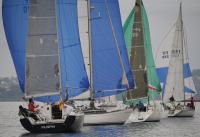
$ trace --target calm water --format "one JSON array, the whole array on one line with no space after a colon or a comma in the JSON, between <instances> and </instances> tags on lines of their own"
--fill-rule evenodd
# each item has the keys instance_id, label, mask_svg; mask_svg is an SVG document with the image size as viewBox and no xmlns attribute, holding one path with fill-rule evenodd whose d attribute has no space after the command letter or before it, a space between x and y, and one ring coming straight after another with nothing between
<instances>
[{"instance_id":1,"label":"calm water","mask_svg":"<svg viewBox=\"0 0 200 137\"><path fill-rule=\"evenodd\" d=\"M0 102L0 137L58 137L56 136L63 137L89 137L108 137L112 136L113 137L122 137L120 136L129 137L138 137L136 136L143 137L200 137L200 104L197 104L197 106L196 113L194 118L167 118L163 119L159 122L141 123L132 124L120 126L120 125L114 126L116 125L110 126L99 126L83 127L82 132L78 133L70 134L31 134L22 128L20 124L18 114L17 116L18 110L19 102Z\"/></svg>"}]
</instances>

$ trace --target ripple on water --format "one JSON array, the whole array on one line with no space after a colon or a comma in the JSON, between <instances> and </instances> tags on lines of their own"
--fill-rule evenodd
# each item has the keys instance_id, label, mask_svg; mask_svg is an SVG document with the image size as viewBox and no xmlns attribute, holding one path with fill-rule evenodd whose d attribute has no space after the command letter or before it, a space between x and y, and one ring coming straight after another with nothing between
<instances>
[{"instance_id":1,"label":"ripple on water","mask_svg":"<svg viewBox=\"0 0 200 137\"><path fill-rule=\"evenodd\" d=\"M93 126L83 127L82 132L74 134L70 133L71 134L32 134L23 129L19 121L18 112L18 106L22 103L16 102L0 102L0 137L58 137L56 136L63 137L98 137L138 137L136 136L143 137L199 137L200 135L199 129L200 125L200 104L198 103L196 107L196 113L194 118L167 118L163 119L159 122L136 123L129 124L125 125L121 125L99 126Z\"/></svg>"}]
</instances>

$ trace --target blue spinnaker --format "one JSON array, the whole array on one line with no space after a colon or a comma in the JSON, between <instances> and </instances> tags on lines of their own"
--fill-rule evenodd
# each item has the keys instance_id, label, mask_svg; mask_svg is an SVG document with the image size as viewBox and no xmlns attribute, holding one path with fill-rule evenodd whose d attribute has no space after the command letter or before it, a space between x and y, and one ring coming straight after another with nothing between
<instances>
[{"instance_id":1,"label":"blue spinnaker","mask_svg":"<svg viewBox=\"0 0 200 137\"><path fill-rule=\"evenodd\" d=\"M165 89L165 85L168 71L168 67L160 67L162 68L157 68L157 72L161 82L163 83L163 89L164 89ZM184 75L184 79L191 77L192 77L192 74L189 63L187 63L183 65L183 69L184 73L183 71ZM194 93L196 92L191 89L192 88L185 87L184 88L185 93ZM162 95L163 96L165 92L166 91L163 90Z\"/></svg>"},{"instance_id":2,"label":"blue spinnaker","mask_svg":"<svg viewBox=\"0 0 200 137\"><path fill-rule=\"evenodd\" d=\"M61 0L56 0L57 6L56 8L57 10L58 39L60 55L61 80L62 88L62 94L64 99L66 96L66 89L68 89L68 97L73 97L78 95L88 89L89 84L84 64L83 57L80 45L80 42L78 30L77 5L77 0L67 0L69 1ZM29 0L3 0L3 21L6 35L9 47L18 77L21 90L24 92L25 82L25 63L26 59L25 59L27 43L28 27L29 5ZM59 100L61 98L58 96L44 97L38 98L39 101L47 102L51 101L54 102Z\"/></svg>"},{"instance_id":3,"label":"blue spinnaker","mask_svg":"<svg viewBox=\"0 0 200 137\"><path fill-rule=\"evenodd\" d=\"M161 82L165 82L166 80L167 75L168 71L168 67L160 67L162 68L157 68L157 72ZM191 70L189 64L189 63L185 64L184 65L184 78L187 78L192 76Z\"/></svg>"},{"instance_id":4,"label":"blue spinnaker","mask_svg":"<svg viewBox=\"0 0 200 137\"><path fill-rule=\"evenodd\" d=\"M3 0L3 8L2 12L3 16L3 22L6 36L11 55L13 60L17 75L19 82L20 87L23 92L24 92L25 84L25 54L28 30L28 1L26 0Z\"/></svg>"}]
</instances>

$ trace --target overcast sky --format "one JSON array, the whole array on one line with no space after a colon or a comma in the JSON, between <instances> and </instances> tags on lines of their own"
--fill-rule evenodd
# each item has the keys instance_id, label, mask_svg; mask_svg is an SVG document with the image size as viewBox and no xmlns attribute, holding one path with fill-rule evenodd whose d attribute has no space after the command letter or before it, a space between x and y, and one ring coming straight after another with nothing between
<instances>
[{"instance_id":1,"label":"overcast sky","mask_svg":"<svg viewBox=\"0 0 200 137\"><path fill-rule=\"evenodd\" d=\"M143 0L148 16L150 25L151 37L153 50L155 51L159 46L163 38L169 30L176 20L179 8L179 3L181 0ZM183 5L183 18L187 34L187 38L189 51L190 64L192 69L196 69L199 68L200 70L200 63L198 60L200 57L200 22L200 0L182 0ZM6 41L4 33L2 26L2 18L0 18L0 77L12 76L16 76L14 67ZM123 24L130 11L134 6L135 0L119 0L120 4L122 20ZM1 9L0 11L0 17L1 15ZM3 0L0 0L0 4L1 2Z\"/></svg>"}]
</instances>

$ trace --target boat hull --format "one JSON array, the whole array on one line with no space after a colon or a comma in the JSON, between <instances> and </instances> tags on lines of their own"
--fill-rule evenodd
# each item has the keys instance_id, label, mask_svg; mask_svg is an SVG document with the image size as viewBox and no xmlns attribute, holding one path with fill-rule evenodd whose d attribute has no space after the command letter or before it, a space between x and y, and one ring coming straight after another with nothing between
<instances>
[{"instance_id":1,"label":"boat hull","mask_svg":"<svg viewBox=\"0 0 200 137\"><path fill-rule=\"evenodd\" d=\"M174 110L169 110L169 112L168 117L193 117L195 113L195 110L194 109L184 108L185 109L176 110L178 109Z\"/></svg>"},{"instance_id":2,"label":"boat hull","mask_svg":"<svg viewBox=\"0 0 200 137\"><path fill-rule=\"evenodd\" d=\"M155 103L154 101L154 105L152 105L147 107L147 111L143 112L144 111L139 111L136 107L133 112L130 116L127 122L131 123L144 122L156 122L160 121L162 114L162 108L160 104L161 103Z\"/></svg>"},{"instance_id":3,"label":"boat hull","mask_svg":"<svg viewBox=\"0 0 200 137\"><path fill-rule=\"evenodd\" d=\"M149 110L145 112L140 112L137 110L135 110L130 116L128 122L129 123L145 122L156 122L160 121L162 112L160 111Z\"/></svg>"},{"instance_id":4,"label":"boat hull","mask_svg":"<svg viewBox=\"0 0 200 137\"><path fill-rule=\"evenodd\" d=\"M82 126L83 126L84 116L85 115L69 115L64 121L60 122L56 122L52 121L50 122L46 122L36 123L38 122L33 123L30 119L29 117L21 118L20 121L22 126L28 131L32 133L59 133L72 132L76 132L80 131Z\"/></svg>"},{"instance_id":5,"label":"boat hull","mask_svg":"<svg viewBox=\"0 0 200 137\"><path fill-rule=\"evenodd\" d=\"M124 124L129 117L132 112L133 112L132 109L127 109L123 110L117 110L109 112L98 113L94 114L96 113L89 113L85 114L84 125L103 125L120 124Z\"/></svg>"},{"instance_id":6,"label":"boat hull","mask_svg":"<svg viewBox=\"0 0 200 137\"><path fill-rule=\"evenodd\" d=\"M162 112L160 111L152 111L152 112L146 120L145 122L156 122L160 121L162 114Z\"/></svg>"}]
</instances>

